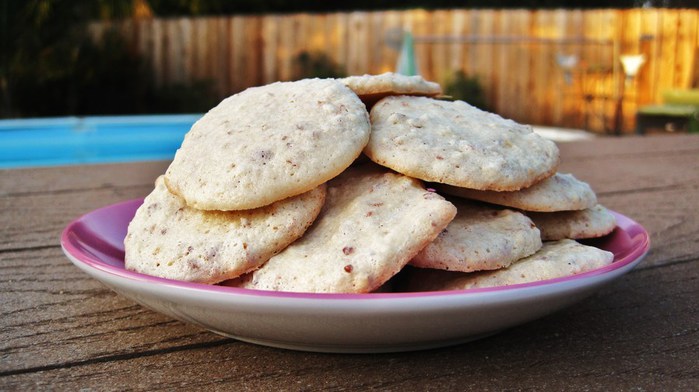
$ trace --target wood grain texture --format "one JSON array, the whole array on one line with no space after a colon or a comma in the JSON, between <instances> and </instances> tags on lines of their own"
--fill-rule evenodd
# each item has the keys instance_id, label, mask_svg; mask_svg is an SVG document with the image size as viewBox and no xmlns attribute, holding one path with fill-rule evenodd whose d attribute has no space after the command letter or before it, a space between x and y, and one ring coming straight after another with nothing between
<instances>
[{"instance_id":1,"label":"wood grain texture","mask_svg":"<svg viewBox=\"0 0 699 392\"><path fill-rule=\"evenodd\" d=\"M115 187L141 185L153 185L157 176L165 172L170 162L159 161L155 162L146 162L115 164L64 166L47 168L0 170L0 196L40 193L45 193L82 190L88 190L103 187ZM139 175L134 175L136 171Z\"/></svg>"},{"instance_id":2,"label":"wood grain texture","mask_svg":"<svg viewBox=\"0 0 699 392\"><path fill-rule=\"evenodd\" d=\"M601 203L632 218L642 224L650 232L652 245L651 250L639 268L690 259L699 254L699 226L696 221L699 192L699 136L679 136L674 137L622 138L607 138L588 142L560 143L562 162L559 171L573 173L576 177L589 183L597 193Z\"/></svg>"},{"instance_id":3,"label":"wood grain texture","mask_svg":"<svg viewBox=\"0 0 699 392\"><path fill-rule=\"evenodd\" d=\"M558 313L489 338L460 346L422 352L376 355L335 355L295 352L255 346L226 339L130 354L96 358L86 361L69 361L41 371L4 373L0 383L10 389L20 389L48 383L55 389L177 389L182 388L223 389L232 388L260 391L337 389L426 390L540 390L690 390L699 379L696 346L698 315L694 302L698 289L686 290L696 277L699 260L666 268L660 281L655 270L638 270L589 299ZM140 331L143 338L159 331ZM686 315L681 321L675 317L679 314ZM125 344L117 339L113 344Z\"/></svg>"},{"instance_id":4,"label":"wood grain texture","mask_svg":"<svg viewBox=\"0 0 699 392\"><path fill-rule=\"evenodd\" d=\"M0 239L0 250L19 250L27 248L43 247L57 244L62 230L72 219L97 208L122 201L146 196L153 188L152 184L144 186L120 187L103 187L86 191L52 193L24 196L5 197L0 199L0 218L5 222L13 222L3 230L3 235Z\"/></svg>"},{"instance_id":5,"label":"wood grain texture","mask_svg":"<svg viewBox=\"0 0 699 392\"><path fill-rule=\"evenodd\" d=\"M560 169L589 182L598 193L602 203L641 222L651 233L652 250L637 269L582 302L547 317L469 344L421 352L375 355L339 355L304 353L268 348L227 339L151 311L121 297L74 267L62 253L57 238L69 220L98 207L149 193L155 177L163 172L169 162L156 162L10 170L0 173L0 318L0 390L124 390L185 389L273 391L282 390L551 390L693 390L699 383L699 311L696 306L699 276L699 136L663 136L639 138L601 138L585 142L561 143L562 161Z\"/></svg>"},{"instance_id":6,"label":"wood grain texture","mask_svg":"<svg viewBox=\"0 0 699 392\"><path fill-rule=\"evenodd\" d=\"M81 362L99 357L125 355L146 350L158 350L219 339L214 335L157 314L117 295L95 280L80 272L66 259L58 245L51 248L0 253L2 275L12 277L0 283L0 293L3 299L1 315L3 321L0 330L0 352L3 358L0 362L0 373L24 371L30 368L39 368L55 366L67 362Z\"/></svg>"},{"instance_id":7,"label":"wood grain texture","mask_svg":"<svg viewBox=\"0 0 699 392\"><path fill-rule=\"evenodd\" d=\"M696 50L699 37L699 9L635 9L551 10L493 9L407 10L322 14L256 15L167 19L163 18L119 22L118 29L136 50L149 60L159 85L199 79L212 81L219 99L248 87L293 78L293 58L302 51L322 51L350 74L378 73L395 70L398 51L388 46L385 31L398 27L412 32L416 38L415 51L421 73L428 79L442 83L455 71L462 70L481 79L491 110L524 123L580 128L585 126L601 134L609 129L614 105L623 77L618 54L645 54L646 61L635 81L625 93L624 132L633 133L637 104L661 103L663 90L674 88L687 89L696 84ZM555 61L558 54L578 54L572 85L562 84L563 70ZM106 28L105 24L93 23L90 30L96 39ZM586 104L586 95L595 101L595 105ZM582 85L599 87L582 90Z\"/></svg>"}]
</instances>

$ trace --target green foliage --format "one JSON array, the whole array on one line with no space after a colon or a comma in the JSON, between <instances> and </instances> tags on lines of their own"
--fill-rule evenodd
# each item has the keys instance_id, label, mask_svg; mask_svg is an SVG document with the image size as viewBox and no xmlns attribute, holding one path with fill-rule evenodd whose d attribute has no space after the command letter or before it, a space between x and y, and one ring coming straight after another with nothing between
<instances>
[{"instance_id":1,"label":"green foliage","mask_svg":"<svg viewBox=\"0 0 699 392\"><path fill-rule=\"evenodd\" d=\"M324 53L320 52L311 52L303 51L294 58L294 79L313 78L337 78L347 76L340 66Z\"/></svg>"},{"instance_id":2,"label":"green foliage","mask_svg":"<svg viewBox=\"0 0 699 392\"><path fill-rule=\"evenodd\" d=\"M93 40L87 32L87 23L97 17L124 17L130 9L130 2L115 2L104 0L92 2L63 0L31 0L25 2L10 0L1 5L0 11L13 11L15 18L10 20L3 19L2 32L9 40L3 40L0 67L0 117L11 117L79 115L199 112L205 111L216 102L209 82L196 81L190 85L175 85L157 86L150 65L136 54L116 31L108 31L98 40Z\"/></svg>"},{"instance_id":3,"label":"green foliage","mask_svg":"<svg viewBox=\"0 0 699 392\"><path fill-rule=\"evenodd\" d=\"M476 77L470 77L460 70L455 72L454 72L445 84L444 94L455 100L461 100L470 104L483 110L488 110L488 107L484 90L478 78Z\"/></svg>"}]
</instances>

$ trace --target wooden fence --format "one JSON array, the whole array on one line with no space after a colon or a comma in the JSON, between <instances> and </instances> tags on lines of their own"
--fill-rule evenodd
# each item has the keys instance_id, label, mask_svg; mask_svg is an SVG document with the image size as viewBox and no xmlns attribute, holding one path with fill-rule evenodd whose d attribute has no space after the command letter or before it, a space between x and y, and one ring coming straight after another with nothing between
<instances>
[{"instance_id":1,"label":"wooden fence","mask_svg":"<svg viewBox=\"0 0 699 392\"><path fill-rule=\"evenodd\" d=\"M582 128L604 133L614 128L614 118L622 102L624 132L633 130L633 116L638 105L660 102L662 91L671 88L690 88L698 82L699 10L633 9L627 10L424 10L314 14L151 19L122 21L116 26L138 51L150 59L159 83L187 82L197 79L214 79L219 97L224 97L247 87L294 78L294 58L303 51L325 53L349 74L379 73L395 69L398 53L390 38L403 30L412 32L415 38L415 52L421 75L444 84L456 69L481 79L492 111L524 123ZM646 59L637 77L625 84L619 56L625 54L644 54ZM575 56L578 61L568 71L557 62L564 56ZM95 24L93 30L96 35L108 26Z\"/></svg>"}]
</instances>

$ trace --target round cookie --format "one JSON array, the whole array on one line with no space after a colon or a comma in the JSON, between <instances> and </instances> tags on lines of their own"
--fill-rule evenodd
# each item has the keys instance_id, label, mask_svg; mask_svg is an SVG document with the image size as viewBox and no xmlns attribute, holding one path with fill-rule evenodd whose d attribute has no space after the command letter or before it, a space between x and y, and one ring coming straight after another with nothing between
<instances>
[{"instance_id":1,"label":"round cookie","mask_svg":"<svg viewBox=\"0 0 699 392\"><path fill-rule=\"evenodd\" d=\"M456 213L455 207L436 193L427 191L418 180L386 171L371 164L371 170L364 166L350 168L328 184L327 200L317 220L303 237L272 258L259 269L241 279L226 284L253 289L300 292L366 293L376 290L400 270L447 226Z\"/></svg>"},{"instance_id":2,"label":"round cookie","mask_svg":"<svg viewBox=\"0 0 699 392\"><path fill-rule=\"evenodd\" d=\"M189 206L204 210L241 210L261 207L282 199L309 191L339 174L357 158L368 141L370 129L367 111L354 92L335 79L308 79L294 82L279 82L260 87L250 88L224 100L195 123L187 135L166 173L166 184L171 191L184 199Z\"/></svg>"},{"instance_id":3,"label":"round cookie","mask_svg":"<svg viewBox=\"0 0 699 392\"><path fill-rule=\"evenodd\" d=\"M141 273L170 279L206 283L214 283L233 278L256 268L302 235L321 210L326 195L326 186L322 185L308 192L258 209L242 211L200 211L187 206L181 199L168 191L161 175L156 182L155 189L147 196L128 227L128 231L124 241L126 268Z\"/></svg>"},{"instance_id":4,"label":"round cookie","mask_svg":"<svg viewBox=\"0 0 699 392\"><path fill-rule=\"evenodd\" d=\"M527 211L551 212L560 211L582 210L593 207L597 204L596 195L588 184L577 179L571 174L556 173L552 176L527 188L517 191L507 192L483 191L446 185L435 185L438 189L448 194L465 198L478 200L494 204L511 207Z\"/></svg>"},{"instance_id":5,"label":"round cookie","mask_svg":"<svg viewBox=\"0 0 699 392\"><path fill-rule=\"evenodd\" d=\"M457 216L436 239L411 260L410 264L416 267L440 269L452 271L470 272L503 268L522 258L529 256L541 248L542 244L539 231L529 218L522 213L507 209L496 209L479 204L452 200L457 209Z\"/></svg>"},{"instance_id":6,"label":"round cookie","mask_svg":"<svg viewBox=\"0 0 699 392\"><path fill-rule=\"evenodd\" d=\"M605 266L613 262L614 256L611 252L605 251L594 247L581 244L573 240L565 239L560 241L545 242L540 250L534 254L516 262L509 267L498 270L478 272L469 274L432 270L415 269L406 282L405 290L414 291L431 291L452 290L506 286L564 277L582 273Z\"/></svg>"},{"instance_id":7,"label":"round cookie","mask_svg":"<svg viewBox=\"0 0 699 392\"><path fill-rule=\"evenodd\" d=\"M370 140L364 151L373 161L403 174L428 181L481 190L512 191L528 187L554 174L559 160L559 152L555 143L534 133L531 128L478 109L462 101L442 101L424 97L392 96L381 100L371 110L372 131Z\"/></svg>"},{"instance_id":8,"label":"round cookie","mask_svg":"<svg viewBox=\"0 0 699 392\"><path fill-rule=\"evenodd\" d=\"M616 225L615 217L606 208L598 204L591 208L579 211L564 211L548 213L530 212L527 214L540 229L543 240L558 240L566 238L575 239L595 238L606 235L613 231Z\"/></svg>"},{"instance_id":9,"label":"round cookie","mask_svg":"<svg viewBox=\"0 0 699 392\"><path fill-rule=\"evenodd\" d=\"M410 76L389 72L377 75L371 75L367 74L359 76L350 76L339 80L354 91L366 105L370 109L376 102L385 97L391 95L406 95L429 96L436 96L442 93L441 87L438 83L427 81L419 75Z\"/></svg>"}]
</instances>

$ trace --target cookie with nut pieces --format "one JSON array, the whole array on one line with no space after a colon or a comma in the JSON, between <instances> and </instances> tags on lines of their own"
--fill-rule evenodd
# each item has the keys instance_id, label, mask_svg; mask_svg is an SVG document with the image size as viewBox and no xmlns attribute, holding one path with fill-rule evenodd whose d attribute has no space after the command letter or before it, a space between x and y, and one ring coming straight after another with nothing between
<instances>
[{"instance_id":1,"label":"cookie with nut pieces","mask_svg":"<svg viewBox=\"0 0 699 392\"><path fill-rule=\"evenodd\" d=\"M566 238L575 239L597 238L608 234L612 232L616 226L616 219L608 209L598 203L593 207L588 209L577 211L564 211L547 213L535 212L528 212L527 214L534 222L541 231L542 239L547 240L558 240Z\"/></svg>"},{"instance_id":2,"label":"cookie with nut pieces","mask_svg":"<svg viewBox=\"0 0 699 392\"><path fill-rule=\"evenodd\" d=\"M516 208L520 210L546 212L581 210L594 207L597 203L596 195L588 184L575 178L572 174L558 173L544 180L529 187L510 192L483 191L446 185L435 185L439 190L447 194L486 202L494 204Z\"/></svg>"},{"instance_id":3,"label":"cookie with nut pieces","mask_svg":"<svg viewBox=\"0 0 699 392\"><path fill-rule=\"evenodd\" d=\"M255 269L302 235L311 224L320 211L325 199L326 188L324 184L308 192L257 209L242 211L202 211L189 207L180 198L168 192L161 175L156 182L155 189L148 195L130 223L124 242L125 248L125 265L128 270L164 278L201 283L215 283L234 278Z\"/></svg>"},{"instance_id":4,"label":"cookie with nut pieces","mask_svg":"<svg viewBox=\"0 0 699 392\"><path fill-rule=\"evenodd\" d=\"M481 110L461 101L443 101L425 97L391 96L380 100L371 110L372 133L364 152L372 161L406 175L428 181L481 190L512 191L528 187L554 174L559 162L559 152L555 143L538 135L529 127Z\"/></svg>"},{"instance_id":5,"label":"cookie with nut pieces","mask_svg":"<svg viewBox=\"0 0 699 392\"><path fill-rule=\"evenodd\" d=\"M293 82L279 82L260 87L250 88L224 100L195 123L184 139L165 175L166 183L171 192L183 198L188 205L201 210L240 210L256 208L309 191L339 174L355 160L368 141L370 129L369 119L364 105L353 91L335 79L306 79Z\"/></svg>"},{"instance_id":6,"label":"cookie with nut pieces","mask_svg":"<svg viewBox=\"0 0 699 392\"><path fill-rule=\"evenodd\" d=\"M516 262L509 267L497 270L468 273L452 272L436 270L412 269L403 289L409 291L431 291L454 290L506 286L564 277L582 273L608 265L613 261L614 255L610 252L582 244L570 239L566 239L558 241L545 242L540 250L534 254Z\"/></svg>"},{"instance_id":7,"label":"cookie with nut pieces","mask_svg":"<svg viewBox=\"0 0 699 392\"><path fill-rule=\"evenodd\" d=\"M349 169L338 177L329 182L326 203L317 220L303 237L272 258L258 270L242 279L229 283L236 286L253 289L300 292L368 293L377 289L405 266L416 254L436 237L455 216L456 210L454 206L436 193L426 190L419 181L402 175L388 172L371 164Z\"/></svg>"},{"instance_id":8,"label":"cookie with nut pieces","mask_svg":"<svg viewBox=\"0 0 699 392\"><path fill-rule=\"evenodd\" d=\"M507 267L515 261L531 255L541 248L542 244L539 230L530 219L522 213L509 209L494 208L480 203L450 199L457 208L457 214L455 218L440 235L409 262L412 266L465 272L497 269Z\"/></svg>"}]
</instances>

